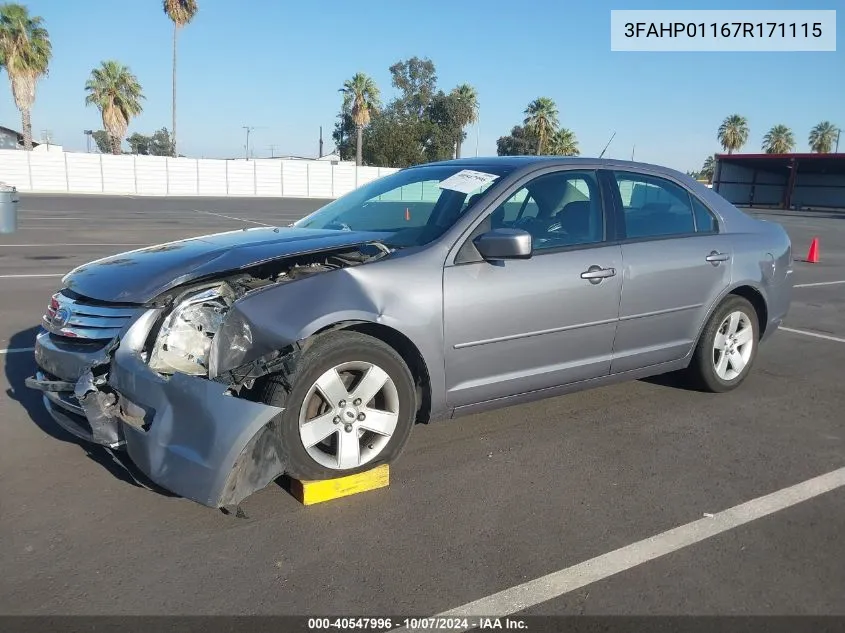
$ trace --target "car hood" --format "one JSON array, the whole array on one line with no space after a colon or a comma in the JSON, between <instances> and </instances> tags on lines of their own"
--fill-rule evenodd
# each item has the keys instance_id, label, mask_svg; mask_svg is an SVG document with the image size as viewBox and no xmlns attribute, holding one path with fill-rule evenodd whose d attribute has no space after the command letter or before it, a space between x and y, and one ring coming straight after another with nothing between
<instances>
[{"instance_id":1,"label":"car hood","mask_svg":"<svg viewBox=\"0 0 845 633\"><path fill-rule=\"evenodd\" d=\"M364 244L385 237L382 233L313 229L260 227L197 237L144 248L100 259L76 268L63 278L63 286L83 296L103 301L140 304L148 302L163 292L186 282L291 256Z\"/></svg>"}]
</instances>

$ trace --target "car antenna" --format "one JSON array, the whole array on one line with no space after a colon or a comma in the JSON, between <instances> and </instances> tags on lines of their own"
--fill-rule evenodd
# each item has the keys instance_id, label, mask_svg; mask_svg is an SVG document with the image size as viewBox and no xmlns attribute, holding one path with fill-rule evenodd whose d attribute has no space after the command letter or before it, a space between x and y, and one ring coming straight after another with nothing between
<instances>
[{"instance_id":1,"label":"car antenna","mask_svg":"<svg viewBox=\"0 0 845 633\"><path fill-rule=\"evenodd\" d=\"M598 158L602 158L616 134L616 131L614 131L608 142L602 151Z\"/></svg>"}]
</instances>

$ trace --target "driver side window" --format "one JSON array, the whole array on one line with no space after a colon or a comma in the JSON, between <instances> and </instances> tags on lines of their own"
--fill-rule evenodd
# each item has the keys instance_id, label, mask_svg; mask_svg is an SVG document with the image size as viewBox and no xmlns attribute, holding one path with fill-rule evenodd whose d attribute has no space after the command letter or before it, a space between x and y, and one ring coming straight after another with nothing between
<instances>
[{"instance_id":1,"label":"driver side window","mask_svg":"<svg viewBox=\"0 0 845 633\"><path fill-rule=\"evenodd\" d=\"M595 172L566 170L544 175L532 180L510 197L490 214L491 228L517 228L531 233L535 252L557 248L602 242L604 238L604 221L599 187Z\"/></svg>"}]
</instances>

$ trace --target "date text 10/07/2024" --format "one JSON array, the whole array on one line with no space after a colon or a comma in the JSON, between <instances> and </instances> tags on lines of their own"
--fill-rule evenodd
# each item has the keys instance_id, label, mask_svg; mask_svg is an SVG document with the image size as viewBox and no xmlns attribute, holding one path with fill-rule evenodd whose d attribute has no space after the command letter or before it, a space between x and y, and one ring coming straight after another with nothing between
<instances>
[{"instance_id":1,"label":"date text 10/07/2024","mask_svg":"<svg viewBox=\"0 0 845 633\"><path fill-rule=\"evenodd\" d=\"M330 630L355 630L388 631L398 626L407 630L439 632L475 630L527 630L527 624L524 619L505 617L434 617L410 618L406 617L398 618L308 618L307 627L309 631Z\"/></svg>"},{"instance_id":2,"label":"date text 10/07/2024","mask_svg":"<svg viewBox=\"0 0 845 633\"><path fill-rule=\"evenodd\" d=\"M666 23L644 22L626 22L623 35L627 38L676 37L696 38L694 37L731 38L822 38L822 22L809 23L759 22L692 23L676 22Z\"/></svg>"}]
</instances>

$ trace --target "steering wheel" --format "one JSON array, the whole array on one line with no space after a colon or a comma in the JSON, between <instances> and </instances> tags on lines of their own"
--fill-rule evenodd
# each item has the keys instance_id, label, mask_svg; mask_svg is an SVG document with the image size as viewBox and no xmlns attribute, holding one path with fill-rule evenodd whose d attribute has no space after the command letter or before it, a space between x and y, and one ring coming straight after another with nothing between
<instances>
[{"instance_id":1,"label":"steering wheel","mask_svg":"<svg viewBox=\"0 0 845 633\"><path fill-rule=\"evenodd\" d=\"M559 221L555 221L546 229L548 233L554 233L560 235L568 236L570 234L563 227L563 223Z\"/></svg>"},{"instance_id":2,"label":"steering wheel","mask_svg":"<svg viewBox=\"0 0 845 633\"><path fill-rule=\"evenodd\" d=\"M531 216L528 216L517 219L512 226L515 228L523 228L529 231L529 227L536 226L543 221L539 220L541 219Z\"/></svg>"}]
</instances>

